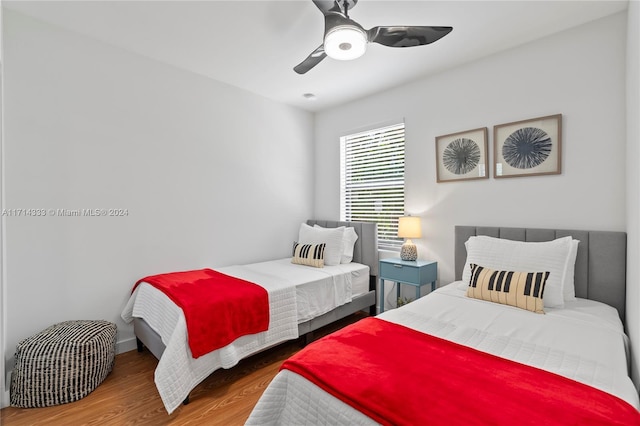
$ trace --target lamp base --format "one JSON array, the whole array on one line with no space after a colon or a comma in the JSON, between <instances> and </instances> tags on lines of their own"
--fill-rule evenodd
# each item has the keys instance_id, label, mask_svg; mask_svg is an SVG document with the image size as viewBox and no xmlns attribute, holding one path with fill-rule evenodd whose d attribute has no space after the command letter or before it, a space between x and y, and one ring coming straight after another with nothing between
<instances>
[{"instance_id":1,"label":"lamp base","mask_svg":"<svg viewBox=\"0 0 640 426\"><path fill-rule=\"evenodd\" d=\"M400 256L402 260L407 261L415 261L417 258L417 249L416 245L412 243L409 240L402 245L401 250Z\"/></svg>"}]
</instances>

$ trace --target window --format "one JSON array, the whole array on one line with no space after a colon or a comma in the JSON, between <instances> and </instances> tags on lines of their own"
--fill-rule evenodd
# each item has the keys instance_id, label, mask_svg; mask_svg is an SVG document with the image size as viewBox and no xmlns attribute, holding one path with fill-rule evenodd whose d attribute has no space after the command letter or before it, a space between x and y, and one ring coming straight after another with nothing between
<instances>
[{"instance_id":1,"label":"window","mask_svg":"<svg viewBox=\"0 0 640 426\"><path fill-rule=\"evenodd\" d=\"M403 241L397 237L398 217L404 216L404 194L405 136L404 123L398 124L341 137L341 220L348 221L378 222L378 246L383 249L399 249Z\"/></svg>"}]
</instances>

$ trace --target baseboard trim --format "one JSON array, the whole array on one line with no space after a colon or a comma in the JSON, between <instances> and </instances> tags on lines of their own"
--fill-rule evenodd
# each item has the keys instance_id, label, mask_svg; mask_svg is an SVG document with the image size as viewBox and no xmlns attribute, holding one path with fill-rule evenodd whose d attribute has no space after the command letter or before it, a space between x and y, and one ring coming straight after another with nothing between
<instances>
[{"instance_id":1,"label":"baseboard trim","mask_svg":"<svg viewBox=\"0 0 640 426\"><path fill-rule=\"evenodd\" d=\"M133 350L137 350L136 340L135 337L123 340L116 343L116 354L120 354L126 352L132 351Z\"/></svg>"},{"instance_id":2,"label":"baseboard trim","mask_svg":"<svg viewBox=\"0 0 640 426\"><path fill-rule=\"evenodd\" d=\"M0 397L1 399L0 404L0 408L4 408L10 406L10 392L11 376L13 369L12 369L8 371L5 371L4 383L5 383L4 391Z\"/></svg>"}]
</instances>

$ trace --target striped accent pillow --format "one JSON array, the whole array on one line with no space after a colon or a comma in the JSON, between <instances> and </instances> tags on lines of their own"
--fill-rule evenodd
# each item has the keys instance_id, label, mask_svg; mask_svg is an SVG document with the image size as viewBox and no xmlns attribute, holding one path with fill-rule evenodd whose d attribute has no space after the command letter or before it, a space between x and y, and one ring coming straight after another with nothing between
<instances>
[{"instance_id":1,"label":"striped accent pillow","mask_svg":"<svg viewBox=\"0 0 640 426\"><path fill-rule=\"evenodd\" d=\"M550 272L530 272L500 271L491 269L475 264L471 264L471 277L466 296L474 298L512 306L533 312L544 314L543 296L546 283Z\"/></svg>"},{"instance_id":2,"label":"striped accent pillow","mask_svg":"<svg viewBox=\"0 0 640 426\"><path fill-rule=\"evenodd\" d=\"M292 263L297 264L311 266L320 268L324 267L325 243L317 244L301 244L296 242L294 243Z\"/></svg>"}]
</instances>

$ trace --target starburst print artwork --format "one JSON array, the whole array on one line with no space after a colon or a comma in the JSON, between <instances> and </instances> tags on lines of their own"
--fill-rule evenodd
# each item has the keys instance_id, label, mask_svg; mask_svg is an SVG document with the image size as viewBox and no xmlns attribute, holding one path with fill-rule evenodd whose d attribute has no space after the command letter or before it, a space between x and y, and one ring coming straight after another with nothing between
<instances>
[{"instance_id":1,"label":"starburst print artwork","mask_svg":"<svg viewBox=\"0 0 640 426\"><path fill-rule=\"evenodd\" d=\"M531 127L525 127L515 131L506 139L502 148L502 154L506 163L513 167L520 169L529 169L537 166L543 163L550 155L552 148L552 143L551 139L547 133L539 128Z\"/></svg>"},{"instance_id":2,"label":"starburst print artwork","mask_svg":"<svg viewBox=\"0 0 640 426\"><path fill-rule=\"evenodd\" d=\"M480 148L472 139L464 138L458 138L451 142L445 149L443 153L443 164L447 170L454 174L461 175L468 173L478 166L481 156Z\"/></svg>"}]
</instances>

